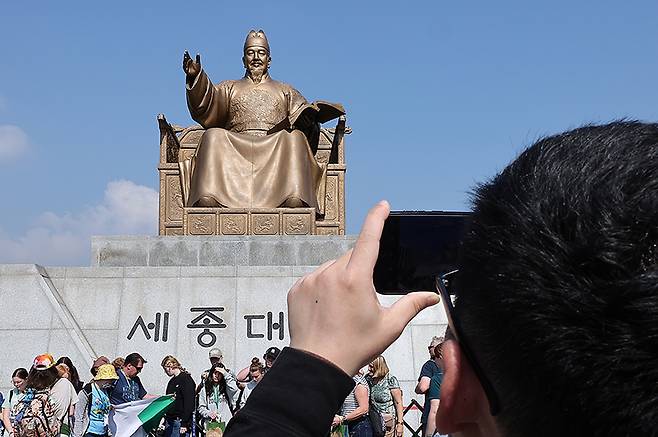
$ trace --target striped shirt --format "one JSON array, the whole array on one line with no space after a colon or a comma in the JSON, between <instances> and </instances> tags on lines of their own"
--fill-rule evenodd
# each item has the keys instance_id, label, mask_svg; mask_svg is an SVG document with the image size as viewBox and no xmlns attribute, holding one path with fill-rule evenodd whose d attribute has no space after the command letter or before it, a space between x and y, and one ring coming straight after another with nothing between
<instances>
[{"instance_id":1,"label":"striped shirt","mask_svg":"<svg viewBox=\"0 0 658 437\"><path fill-rule=\"evenodd\" d=\"M355 394L356 386L360 385L364 386L368 392L368 398L369 396L369 386L367 382L363 376L358 374L352 378L356 384L354 388L349 394L345 400L341 409L341 414L343 417L357 409L359 405L356 399Z\"/></svg>"}]
</instances>

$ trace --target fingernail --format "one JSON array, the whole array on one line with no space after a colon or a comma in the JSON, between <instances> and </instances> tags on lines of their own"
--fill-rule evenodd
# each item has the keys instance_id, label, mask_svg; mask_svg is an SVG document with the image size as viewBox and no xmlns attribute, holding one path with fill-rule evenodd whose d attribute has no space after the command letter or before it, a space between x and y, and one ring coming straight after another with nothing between
<instances>
[{"instance_id":1,"label":"fingernail","mask_svg":"<svg viewBox=\"0 0 658 437\"><path fill-rule=\"evenodd\" d=\"M386 200L381 200L379 203L379 205L389 207L390 209L390 205L388 201Z\"/></svg>"}]
</instances>

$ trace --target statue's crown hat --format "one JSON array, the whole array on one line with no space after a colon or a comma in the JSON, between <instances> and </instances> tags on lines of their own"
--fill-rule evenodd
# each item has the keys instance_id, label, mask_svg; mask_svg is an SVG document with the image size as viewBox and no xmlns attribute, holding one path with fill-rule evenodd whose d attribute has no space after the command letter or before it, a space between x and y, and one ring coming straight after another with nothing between
<instances>
[{"instance_id":1,"label":"statue's crown hat","mask_svg":"<svg viewBox=\"0 0 658 437\"><path fill-rule=\"evenodd\" d=\"M252 29L248 34L246 38L244 46L244 51L249 47L262 47L266 49L270 53L270 49L267 38L263 30L262 29L257 31Z\"/></svg>"}]
</instances>

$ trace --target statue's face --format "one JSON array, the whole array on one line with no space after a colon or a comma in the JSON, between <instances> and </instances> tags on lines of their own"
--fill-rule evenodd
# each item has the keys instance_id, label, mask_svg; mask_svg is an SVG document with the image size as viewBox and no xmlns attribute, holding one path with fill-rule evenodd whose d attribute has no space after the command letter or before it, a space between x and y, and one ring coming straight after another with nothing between
<instances>
[{"instance_id":1,"label":"statue's face","mask_svg":"<svg viewBox=\"0 0 658 437\"><path fill-rule=\"evenodd\" d=\"M262 47L255 46L253 47L249 47L244 51L243 62L245 67L249 72L251 76L255 75L260 76L266 72L270 66L271 60L268 50Z\"/></svg>"}]
</instances>

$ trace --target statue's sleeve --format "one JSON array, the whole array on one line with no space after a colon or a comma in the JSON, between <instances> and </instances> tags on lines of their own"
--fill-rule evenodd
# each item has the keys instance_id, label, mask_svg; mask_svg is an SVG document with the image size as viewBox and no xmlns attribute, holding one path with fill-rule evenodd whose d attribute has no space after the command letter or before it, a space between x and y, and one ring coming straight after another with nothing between
<instances>
[{"instance_id":1,"label":"statue's sleeve","mask_svg":"<svg viewBox=\"0 0 658 437\"><path fill-rule=\"evenodd\" d=\"M298 126L297 129L301 130L306 137L313 154L317 151L319 140L320 128L320 124L316 122L312 122L311 124L304 126ZM293 114L303 106L307 105L307 101L300 92L291 86L288 85L288 90L286 91L289 96L289 103L288 114Z\"/></svg>"},{"instance_id":2,"label":"statue's sleeve","mask_svg":"<svg viewBox=\"0 0 658 437\"><path fill-rule=\"evenodd\" d=\"M289 103L288 114L292 114L296 112L300 107L307 104L307 100L303 96L301 93L291 86L288 85L286 91L289 96Z\"/></svg>"},{"instance_id":3,"label":"statue's sleeve","mask_svg":"<svg viewBox=\"0 0 658 437\"><path fill-rule=\"evenodd\" d=\"M206 129L216 127L225 127L228 117L230 85L227 81L219 83L218 85L213 85L203 69L192 85L187 84L186 88L187 102L191 117Z\"/></svg>"}]
</instances>

